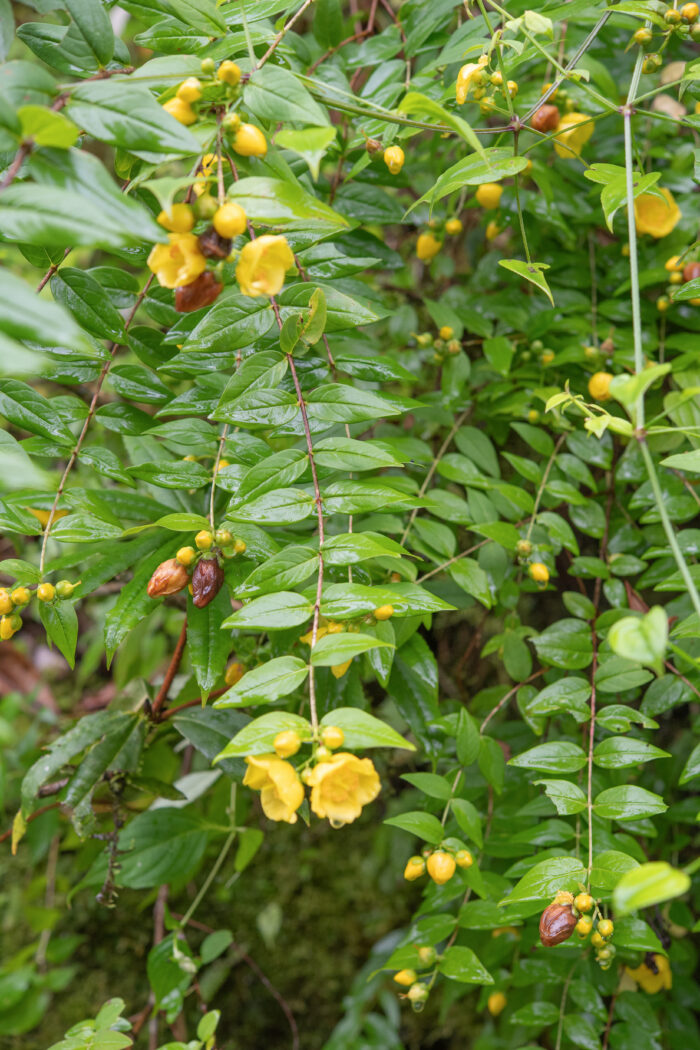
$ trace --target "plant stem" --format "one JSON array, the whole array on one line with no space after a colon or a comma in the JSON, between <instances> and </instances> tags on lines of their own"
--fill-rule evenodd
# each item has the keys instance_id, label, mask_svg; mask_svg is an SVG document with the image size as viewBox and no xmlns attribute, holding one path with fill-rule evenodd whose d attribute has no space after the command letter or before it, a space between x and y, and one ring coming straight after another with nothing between
<instances>
[{"instance_id":1,"label":"plant stem","mask_svg":"<svg viewBox=\"0 0 700 1050\"><path fill-rule=\"evenodd\" d=\"M417 498L421 499L425 493L434 475L440 461L450 445L455 435L463 423L471 412L471 405L458 416L434 459L419 491ZM419 509L419 507L414 507L409 518L400 542L403 547Z\"/></svg>"},{"instance_id":2,"label":"plant stem","mask_svg":"<svg viewBox=\"0 0 700 1050\"><path fill-rule=\"evenodd\" d=\"M234 829L227 837L218 856L197 895L180 922L181 927L186 926L209 889L222 865L236 837L236 832Z\"/></svg>"},{"instance_id":3,"label":"plant stem","mask_svg":"<svg viewBox=\"0 0 700 1050\"><path fill-rule=\"evenodd\" d=\"M642 340L641 316L635 215L634 211L633 154L631 121L634 99L641 74L644 55L640 49L636 62L626 103L622 110L624 127L626 186L632 313L635 373L640 374L644 367L644 358ZM637 401L633 421L636 427L640 429L644 427L644 397L642 393Z\"/></svg>"}]
</instances>

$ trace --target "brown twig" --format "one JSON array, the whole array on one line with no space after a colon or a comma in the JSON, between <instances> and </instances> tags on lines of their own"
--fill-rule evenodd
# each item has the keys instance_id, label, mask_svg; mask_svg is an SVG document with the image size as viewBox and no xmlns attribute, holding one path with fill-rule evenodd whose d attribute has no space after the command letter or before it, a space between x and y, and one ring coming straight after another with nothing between
<instances>
[{"instance_id":1,"label":"brown twig","mask_svg":"<svg viewBox=\"0 0 700 1050\"><path fill-rule=\"evenodd\" d=\"M185 617L178 640L169 665L157 695L152 704L150 717L153 722L159 722L161 718L161 710L167 698L168 692L179 667L183 654L187 639L187 618Z\"/></svg>"},{"instance_id":2,"label":"brown twig","mask_svg":"<svg viewBox=\"0 0 700 1050\"><path fill-rule=\"evenodd\" d=\"M305 0L299 9L282 28L273 41L273 42L258 63L256 68L259 69L263 66L276 49L278 45L287 33L307 8L309 7L313 0Z\"/></svg>"},{"instance_id":3,"label":"brown twig","mask_svg":"<svg viewBox=\"0 0 700 1050\"><path fill-rule=\"evenodd\" d=\"M350 43L355 42L371 34L372 30L364 29L348 37L329 49L308 68L307 72L307 76L311 76L320 65L345 46Z\"/></svg>"},{"instance_id":4,"label":"brown twig","mask_svg":"<svg viewBox=\"0 0 700 1050\"><path fill-rule=\"evenodd\" d=\"M29 824L47 812L58 807L63 803L55 801L36 810L26 818L26 823ZM11 826L9 829L0 835L0 843L11 837L14 829Z\"/></svg>"}]
</instances>

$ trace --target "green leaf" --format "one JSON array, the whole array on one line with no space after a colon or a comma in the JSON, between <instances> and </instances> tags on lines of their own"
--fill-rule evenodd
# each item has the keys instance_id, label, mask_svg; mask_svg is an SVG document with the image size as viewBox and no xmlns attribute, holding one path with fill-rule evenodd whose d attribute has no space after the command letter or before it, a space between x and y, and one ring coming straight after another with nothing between
<instances>
[{"instance_id":1,"label":"green leaf","mask_svg":"<svg viewBox=\"0 0 700 1050\"><path fill-rule=\"evenodd\" d=\"M188 595L187 640L189 658L204 701L224 671L231 646L230 638L221 629L221 625L231 607L227 588L223 586L214 599L202 609L196 607Z\"/></svg>"},{"instance_id":2,"label":"green leaf","mask_svg":"<svg viewBox=\"0 0 700 1050\"><path fill-rule=\"evenodd\" d=\"M438 818L428 813L416 811L402 814L386 819L384 823L391 826L399 828L433 845L439 844L445 836L444 828Z\"/></svg>"},{"instance_id":3,"label":"green leaf","mask_svg":"<svg viewBox=\"0 0 700 1050\"><path fill-rule=\"evenodd\" d=\"M32 288L8 271L4 270L0 290L0 331L10 336L51 346L58 345L69 346L78 351L93 353L92 345L70 315L56 304L36 296Z\"/></svg>"},{"instance_id":4,"label":"green leaf","mask_svg":"<svg viewBox=\"0 0 700 1050\"><path fill-rule=\"evenodd\" d=\"M7 58L14 36L15 24L10 0L0 0L0 62L4 62Z\"/></svg>"},{"instance_id":5,"label":"green leaf","mask_svg":"<svg viewBox=\"0 0 700 1050\"><path fill-rule=\"evenodd\" d=\"M698 743L690 754L685 764L678 782L680 786L687 783L691 780L700 775L700 743ZM2 563L0 563L0 571L2 567Z\"/></svg>"},{"instance_id":6,"label":"green leaf","mask_svg":"<svg viewBox=\"0 0 700 1050\"><path fill-rule=\"evenodd\" d=\"M244 502L241 506L230 507L226 517L233 522L250 522L260 525L280 525L297 523L309 517L315 511L315 500L311 494L294 488L282 488L267 492L254 499Z\"/></svg>"},{"instance_id":7,"label":"green leaf","mask_svg":"<svg viewBox=\"0 0 700 1050\"><path fill-rule=\"evenodd\" d=\"M316 464L337 470L360 471L379 469L386 467L399 467L401 463L390 450L386 449L376 442L333 437L323 439L314 443L314 456Z\"/></svg>"},{"instance_id":8,"label":"green leaf","mask_svg":"<svg viewBox=\"0 0 700 1050\"><path fill-rule=\"evenodd\" d=\"M631 820L663 813L668 807L660 796L643 788L631 785L608 788L599 793L594 802L594 810L597 815L606 819Z\"/></svg>"},{"instance_id":9,"label":"green leaf","mask_svg":"<svg viewBox=\"0 0 700 1050\"><path fill-rule=\"evenodd\" d=\"M119 885L134 889L147 889L174 881L181 882L187 879L198 867L205 853L210 835L210 826L198 815L188 810L167 807L139 814L120 834L118 846L120 853ZM83 884L88 886L101 885L106 875L107 863L103 855L92 867Z\"/></svg>"},{"instance_id":10,"label":"green leaf","mask_svg":"<svg viewBox=\"0 0 700 1050\"><path fill-rule=\"evenodd\" d=\"M533 783L543 785L546 794L554 804L559 815L571 815L584 811L587 806L586 796L579 786L569 781L563 780L538 780Z\"/></svg>"},{"instance_id":11,"label":"green leaf","mask_svg":"<svg viewBox=\"0 0 700 1050\"><path fill-rule=\"evenodd\" d=\"M579 884L585 881L586 870L580 861L571 857L556 857L536 863L519 881L503 903L509 904L517 902L551 899L560 890L579 891Z\"/></svg>"},{"instance_id":12,"label":"green leaf","mask_svg":"<svg viewBox=\"0 0 700 1050\"><path fill-rule=\"evenodd\" d=\"M211 37L217 37L225 35L227 30L227 23L219 12L213 0L167 0L167 7L185 24Z\"/></svg>"},{"instance_id":13,"label":"green leaf","mask_svg":"<svg viewBox=\"0 0 700 1050\"><path fill-rule=\"evenodd\" d=\"M301 129L282 128L276 135L275 144L283 149L287 149L301 156L306 162L314 180L319 178L321 162L331 144L335 142L337 133L334 127L322 126L324 127L308 127Z\"/></svg>"},{"instance_id":14,"label":"green leaf","mask_svg":"<svg viewBox=\"0 0 700 1050\"><path fill-rule=\"evenodd\" d=\"M492 602L491 588L487 574L473 558L462 558L451 565L448 571L457 584L467 593L473 596L487 609L491 608Z\"/></svg>"},{"instance_id":15,"label":"green leaf","mask_svg":"<svg viewBox=\"0 0 700 1050\"><path fill-rule=\"evenodd\" d=\"M345 737L344 746L350 749L361 748L387 747L414 750L416 747L383 721L358 708L344 707L331 711L321 719L321 725L332 725L343 730Z\"/></svg>"},{"instance_id":16,"label":"green leaf","mask_svg":"<svg viewBox=\"0 0 700 1050\"><path fill-rule=\"evenodd\" d=\"M469 124L462 118L455 113L448 111L436 101L417 91L409 91L402 100L398 108L399 113L419 115L453 129L483 160L486 156L486 152Z\"/></svg>"},{"instance_id":17,"label":"green leaf","mask_svg":"<svg viewBox=\"0 0 700 1050\"><path fill-rule=\"evenodd\" d=\"M209 707L185 709L171 720L180 734L210 761L216 757L222 749L243 726L249 722L248 716L233 710L215 710ZM233 757L221 760L219 766L227 775L241 779L246 769L240 758Z\"/></svg>"},{"instance_id":18,"label":"green leaf","mask_svg":"<svg viewBox=\"0 0 700 1050\"><path fill-rule=\"evenodd\" d=\"M399 414L399 410L384 398L365 389L360 389L344 384L328 384L317 387L306 399L308 416L329 423L351 423L362 422Z\"/></svg>"},{"instance_id":19,"label":"green leaf","mask_svg":"<svg viewBox=\"0 0 700 1050\"><path fill-rule=\"evenodd\" d=\"M483 847L483 836L481 824L481 818L475 806L470 802L464 799L458 798L454 798L451 803L450 808L452 814L463 832L470 838L471 838L480 849Z\"/></svg>"},{"instance_id":20,"label":"green leaf","mask_svg":"<svg viewBox=\"0 0 700 1050\"><path fill-rule=\"evenodd\" d=\"M74 440L72 434L46 398L21 381L10 379L0 379L0 414L17 426L34 434L53 439L63 446L72 446Z\"/></svg>"},{"instance_id":21,"label":"green leaf","mask_svg":"<svg viewBox=\"0 0 700 1050\"><path fill-rule=\"evenodd\" d=\"M457 756L462 766L469 766L478 759L481 744L481 737L476 721L463 706L459 712L457 723Z\"/></svg>"},{"instance_id":22,"label":"green leaf","mask_svg":"<svg viewBox=\"0 0 700 1050\"><path fill-rule=\"evenodd\" d=\"M608 641L614 652L623 657L652 667L660 674L662 673L668 635L668 617L662 606L653 606L646 615L624 617L613 624L608 633Z\"/></svg>"},{"instance_id":23,"label":"green leaf","mask_svg":"<svg viewBox=\"0 0 700 1050\"><path fill-rule=\"evenodd\" d=\"M122 317L106 297L104 290L94 277L84 271L71 267L62 267L59 273L55 274L50 283L52 293L57 301L71 312L85 330L98 337L118 342L123 338L124 324Z\"/></svg>"},{"instance_id":24,"label":"green leaf","mask_svg":"<svg viewBox=\"0 0 700 1050\"><path fill-rule=\"evenodd\" d=\"M118 81L104 80L77 85L65 110L72 120L92 137L113 146L125 149L150 162L159 162L164 154L181 154L190 155L201 151L195 136L161 107L147 90L133 85L127 79Z\"/></svg>"},{"instance_id":25,"label":"green leaf","mask_svg":"<svg viewBox=\"0 0 700 1050\"><path fill-rule=\"evenodd\" d=\"M267 333L274 323L274 315L267 302L253 301L231 290L225 290L189 335L183 345L183 352L207 350L214 353L226 350L234 350L250 345ZM242 366L230 380L223 393L217 409L218 414L251 386L276 386L288 367L286 360L278 351L264 351L245 360ZM217 414L214 418L226 420L224 416Z\"/></svg>"},{"instance_id":26,"label":"green leaf","mask_svg":"<svg viewBox=\"0 0 700 1050\"><path fill-rule=\"evenodd\" d=\"M157 607L156 601L148 596L146 588L153 571L163 561L172 556L172 540L168 539L165 543L141 561L132 578L122 589L116 602L105 617L104 635L105 645L109 662L116 649L130 631L145 617Z\"/></svg>"},{"instance_id":27,"label":"green leaf","mask_svg":"<svg viewBox=\"0 0 700 1050\"><path fill-rule=\"evenodd\" d=\"M527 165L527 158L514 155L510 147L490 147L485 150L483 156L472 154L460 160L445 171L426 194L412 205L410 210L426 200L432 205L444 197L461 190L464 186L496 181L509 177L523 170Z\"/></svg>"},{"instance_id":28,"label":"green leaf","mask_svg":"<svg viewBox=\"0 0 700 1050\"><path fill-rule=\"evenodd\" d=\"M296 626L306 622L313 612L313 603L296 593L280 591L253 600L224 620L221 627L228 628L266 630L279 629Z\"/></svg>"},{"instance_id":29,"label":"green leaf","mask_svg":"<svg viewBox=\"0 0 700 1050\"><path fill-rule=\"evenodd\" d=\"M487 985L494 983L494 979L481 963L476 955L471 949L461 945L451 945L445 952L440 961L438 969L444 976L463 983Z\"/></svg>"},{"instance_id":30,"label":"green leaf","mask_svg":"<svg viewBox=\"0 0 700 1050\"><path fill-rule=\"evenodd\" d=\"M42 106L30 105L21 107L16 111L21 123L21 131L23 139L31 138L37 146L67 149L74 145L79 135L79 129L63 113L57 112Z\"/></svg>"},{"instance_id":31,"label":"green leaf","mask_svg":"<svg viewBox=\"0 0 700 1050\"><path fill-rule=\"evenodd\" d=\"M690 878L686 872L675 869L668 863L659 861L643 864L623 874L615 886L613 893L613 902L616 914L621 915L649 907L685 894L690 888L691 883Z\"/></svg>"},{"instance_id":32,"label":"green leaf","mask_svg":"<svg viewBox=\"0 0 700 1050\"><path fill-rule=\"evenodd\" d=\"M622 874L639 867L639 862L628 854L615 850L607 850L594 856L593 867L591 873L591 882L593 887L609 891L614 889Z\"/></svg>"},{"instance_id":33,"label":"green leaf","mask_svg":"<svg viewBox=\"0 0 700 1050\"><path fill-rule=\"evenodd\" d=\"M578 722L585 721L589 718L588 700L591 694L591 686L587 680L578 676L570 676L559 680L547 686L536 694L532 700L527 703L526 709L529 716L547 716L554 713L561 712L571 713Z\"/></svg>"},{"instance_id":34,"label":"green leaf","mask_svg":"<svg viewBox=\"0 0 700 1050\"><path fill-rule=\"evenodd\" d=\"M396 648L372 636L359 633L344 633L328 634L318 640L311 651L310 661L313 666L331 666L343 663L357 655L374 648L383 647Z\"/></svg>"},{"instance_id":35,"label":"green leaf","mask_svg":"<svg viewBox=\"0 0 700 1050\"><path fill-rule=\"evenodd\" d=\"M700 450L692 450L694 451L671 455L661 460L661 465L668 467L670 469L680 470L693 473L700 473Z\"/></svg>"},{"instance_id":36,"label":"green leaf","mask_svg":"<svg viewBox=\"0 0 700 1050\"><path fill-rule=\"evenodd\" d=\"M452 798L452 790L450 785L445 777L432 773L422 772L414 773L402 774L401 779L406 781L416 788L424 794L432 798L436 798L442 801L446 801Z\"/></svg>"},{"instance_id":37,"label":"green leaf","mask_svg":"<svg viewBox=\"0 0 700 1050\"><path fill-rule=\"evenodd\" d=\"M55 644L72 669L75 665L75 654L78 632L78 621L74 607L70 602L57 600L49 603L39 602L39 615L46 632L49 643Z\"/></svg>"},{"instance_id":38,"label":"green leaf","mask_svg":"<svg viewBox=\"0 0 700 1050\"><path fill-rule=\"evenodd\" d=\"M574 670L583 669L589 665L592 659L592 645L590 628L579 620L564 618L553 624L532 640L539 657L543 662L556 667Z\"/></svg>"},{"instance_id":39,"label":"green leaf","mask_svg":"<svg viewBox=\"0 0 700 1050\"><path fill-rule=\"evenodd\" d=\"M669 757L669 753L641 740L625 736L609 737L596 745L593 756L595 764L603 768L610 769L621 768L632 766L658 758Z\"/></svg>"},{"instance_id":40,"label":"green leaf","mask_svg":"<svg viewBox=\"0 0 700 1050\"><path fill-rule=\"evenodd\" d=\"M317 552L308 547L288 546L259 566L236 589L236 596L246 598L277 590L281 587L290 587L304 582L317 572L320 557Z\"/></svg>"},{"instance_id":41,"label":"green leaf","mask_svg":"<svg viewBox=\"0 0 700 1050\"><path fill-rule=\"evenodd\" d=\"M228 195L243 207L251 222L279 226L286 230L299 230L329 235L347 230L349 222L327 205L302 189L301 185L281 179L255 176L241 179L230 188ZM309 290L305 295L305 306L313 291Z\"/></svg>"},{"instance_id":42,"label":"green leaf","mask_svg":"<svg viewBox=\"0 0 700 1050\"><path fill-rule=\"evenodd\" d=\"M220 708L243 706L254 703L272 702L294 691L303 683L309 672L308 664L296 657L285 656L272 659L246 672L240 680L225 693L215 701L214 706Z\"/></svg>"},{"instance_id":43,"label":"green leaf","mask_svg":"<svg viewBox=\"0 0 700 1050\"><path fill-rule=\"evenodd\" d=\"M141 738L136 740L136 754L140 748L143 724L138 714L121 714L114 719L104 737L90 749L78 766L65 791L64 802L72 811L71 817L73 825L78 834L83 838L92 830L95 824L95 819L92 808L92 798L95 790L102 781L106 771L112 768L116 758L129 743L131 737L136 734Z\"/></svg>"},{"instance_id":44,"label":"green leaf","mask_svg":"<svg viewBox=\"0 0 700 1050\"><path fill-rule=\"evenodd\" d=\"M586 753L576 744L565 741L554 741L538 745L519 755L509 760L509 765L529 769L558 773L574 772L582 768L587 762Z\"/></svg>"},{"instance_id":45,"label":"green leaf","mask_svg":"<svg viewBox=\"0 0 700 1050\"><path fill-rule=\"evenodd\" d=\"M521 261L523 260L499 260L499 265L508 270L517 274L535 285L544 292L554 307L554 302L552 294L546 279L542 271L550 268L549 264Z\"/></svg>"},{"instance_id":46,"label":"green leaf","mask_svg":"<svg viewBox=\"0 0 700 1050\"><path fill-rule=\"evenodd\" d=\"M109 16L100 0L65 0L65 5L100 66L105 66L110 60L114 52L115 40Z\"/></svg>"},{"instance_id":47,"label":"green leaf","mask_svg":"<svg viewBox=\"0 0 700 1050\"><path fill-rule=\"evenodd\" d=\"M81 245L114 248L133 245L139 242L143 234L130 223L126 224L121 216L99 206L81 193L55 186L48 194L46 187L31 183L10 185L3 193L0 208L0 227L3 239L53 249Z\"/></svg>"},{"instance_id":48,"label":"green leaf","mask_svg":"<svg viewBox=\"0 0 700 1050\"><path fill-rule=\"evenodd\" d=\"M259 118L276 122L291 122L317 126L328 125L329 119L327 114L314 99L293 73L276 66L268 65L263 68L254 71L244 89L244 99L246 107Z\"/></svg>"},{"instance_id":49,"label":"green leaf","mask_svg":"<svg viewBox=\"0 0 700 1050\"><path fill-rule=\"evenodd\" d=\"M555 1024L559 1017L559 1007L553 1003L545 1002L532 1002L516 1010L510 1018L510 1023L538 1028Z\"/></svg>"},{"instance_id":50,"label":"green leaf","mask_svg":"<svg viewBox=\"0 0 700 1050\"><path fill-rule=\"evenodd\" d=\"M215 758L215 763L232 756L242 756L263 754L271 752L274 739L279 732L293 730L304 740L311 739L311 726L306 718L284 711L275 711L256 718L237 733Z\"/></svg>"}]
</instances>

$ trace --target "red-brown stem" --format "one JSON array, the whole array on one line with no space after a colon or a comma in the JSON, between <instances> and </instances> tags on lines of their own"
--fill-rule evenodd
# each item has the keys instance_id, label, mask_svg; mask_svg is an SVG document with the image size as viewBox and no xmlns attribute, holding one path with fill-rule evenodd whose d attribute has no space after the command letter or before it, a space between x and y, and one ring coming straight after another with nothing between
<instances>
[{"instance_id":1,"label":"red-brown stem","mask_svg":"<svg viewBox=\"0 0 700 1050\"><path fill-rule=\"evenodd\" d=\"M46 805L36 810L26 818L26 824L30 823L45 813L60 806L60 802L57 801ZM12 836L13 829L12 827L0 835L0 842L5 841Z\"/></svg>"},{"instance_id":2,"label":"red-brown stem","mask_svg":"<svg viewBox=\"0 0 700 1050\"><path fill-rule=\"evenodd\" d=\"M325 61L334 54L348 44L361 39L373 32L368 29L364 29L346 38L337 45L332 47L313 63L308 69L307 74L309 76Z\"/></svg>"},{"instance_id":3,"label":"red-brown stem","mask_svg":"<svg viewBox=\"0 0 700 1050\"><path fill-rule=\"evenodd\" d=\"M484 720L480 728L480 734L483 733L486 726L489 722L506 704L510 699L522 686L531 682L543 674L545 669L540 669L532 674L523 682L519 683L507 692L503 698L499 702L488 714Z\"/></svg>"},{"instance_id":4,"label":"red-brown stem","mask_svg":"<svg viewBox=\"0 0 700 1050\"><path fill-rule=\"evenodd\" d=\"M273 53L281 41L289 30L314 0L304 0L304 2L298 10L283 27L277 35L273 42L257 64L258 69L262 67Z\"/></svg>"},{"instance_id":5,"label":"red-brown stem","mask_svg":"<svg viewBox=\"0 0 700 1050\"><path fill-rule=\"evenodd\" d=\"M151 720L155 722L159 722L161 718L161 710L167 698L168 691L177 672L182 658L187 638L187 620L185 616L178 641L169 665L157 695L152 705L151 712Z\"/></svg>"},{"instance_id":6,"label":"red-brown stem","mask_svg":"<svg viewBox=\"0 0 700 1050\"><path fill-rule=\"evenodd\" d=\"M97 402L104 382L107 376L117 349L120 344L113 341L110 345L109 357L103 366L81 431L62 476L50 511L48 520L45 527L40 558L40 572L43 576L47 545L56 512L65 484L78 456L97 407ZM125 331L128 329L153 280L153 275L151 275L136 301L125 322Z\"/></svg>"}]
</instances>

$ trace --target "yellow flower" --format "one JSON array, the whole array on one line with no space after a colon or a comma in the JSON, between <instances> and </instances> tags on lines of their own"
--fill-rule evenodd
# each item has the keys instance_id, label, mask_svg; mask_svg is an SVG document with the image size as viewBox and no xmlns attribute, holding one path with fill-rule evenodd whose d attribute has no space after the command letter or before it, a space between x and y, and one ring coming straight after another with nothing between
<instances>
[{"instance_id":1,"label":"yellow flower","mask_svg":"<svg viewBox=\"0 0 700 1050\"><path fill-rule=\"evenodd\" d=\"M360 814L363 806L374 800L381 790L381 784L375 768L371 760L367 758L359 758L351 753L341 752L331 756L328 760L318 764L311 770L308 782L312 788L311 797L311 809L317 816L328 819L333 827L339 827L356 819Z\"/></svg>"},{"instance_id":2,"label":"yellow flower","mask_svg":"<svg viewBox=\"0 0 700 1050\"><path fill-rule=\"evenodd\" d=\"M286 272L294 266L294 255L285 237L281 235L263 235L245 245L242 249L236 271L236 277L242 294L252 297L263 295L275 296L283 286Z\"/></svg>"},{"instance_id":3,"label":"yellow flower","mask_svg":"<svg viewBox=\"0 0 700 1050\"><path fill-rule=\"evenodd\" d=\"M652 962L650 966L646 960L640 966L634 969L626 967L626 973L640 985L647 994L653 994L663 989L670 989L672 985L672 976L670 964L667 958L660 954L655 954L646 957Z\"/></svg>"},{"instance_id":4,"label":"yellow flower","mask_svg":"<svg viewBox=\"0 0 700 1050\"><path fill-rule=\"evenodd\" d=\"M341 679L348 670L350 666L352 661L348 660L339 664L333 665L331 667L331 671L333 675L336 679Z\"/></svg>"},{"instance_id":5,"label":"yellow flower","mask_svg":"<svg viewBox=\"0 0 700 1050\"><path fill-rule=\"evenodd\" d=\"M466 100L473 83L479 83L482 78L482 72L483 68L488 62L488 56L482 54L476 63L469 63L462 66L459 71L456 86L456 100L458 104L462 105Z\"/></svg>"},{"instance_id":6,"label":"yellow flower","mask_svg":"<svg viewBox=\"0 0 700 1050\"><path fill-rule=\"evenodd\" d=\"M681 212L669 190L660 188L663 199L651 193L644 193L635 199L634 208L637 232L641 234L648 233L657 239L667 235L674 229L681 217Z\"/></svg>"},{"instance_id":7,"label":"yellow flower","mask_svg":"<svg viewBox=\"0 0 700 1050\"><path fill-rule=\"evenodd\" d=\"M158 223L164 227L167 231L178 233L189 233L192 229L195 222L195 218L192 209L188 204L180 203L175 203L171 205L169 210L164 210L160 212L157 218Z\"/></svg>"},{"instance_id":8,"label":"yellow flower","mask_svg":"<svg viewBox=\"0 0 700 1050\"><path fill-rule=\"evenodd\" d=\"M439 252L442 246L442 242L430 232L424 232L419 235L416 248L417 255L420 260L427 262L431 261Z\"/></svg>"},{"instance_id":9,"label":"yellow flower","mask_svg":"<svg viewBox=\"0 0 700 1050\"><path fill-rule=\"evenodd\" d=\"M243 782L244 786L261 791L261 805L266 816L272 820L294 823L298 820L296 812L304 799L304 790L296 771L290 763L271 753L258 756L248 756L245 760L248 766Z\"/></svg>"},{"instance_id":10,"label":"yellow flower","mask_svg":"<svg viewBox=\"0 0 700 1050\"><path fill-rule=\"evenodd\" d=\"M554 142L556 152L561 157L570 159L579 156L584 145L592 135L594 126L588 115L580 112L573 112L563 115L559 124L559 130Z\"/></svg>"},{"instance_id":11,"label":"yellow flower","mask_svg":"<svg viewBox=\"0 0 700 1050\"><path fill-rule=\"evenodd\" d=\"M148 258L148 267L156 275L161 286L172 289L190 284L206 269L206 260L200 249L198 238L192 233L171 233L168 237L168 244L157 244L152 250Z\"/></svg>"}]
</instances>

